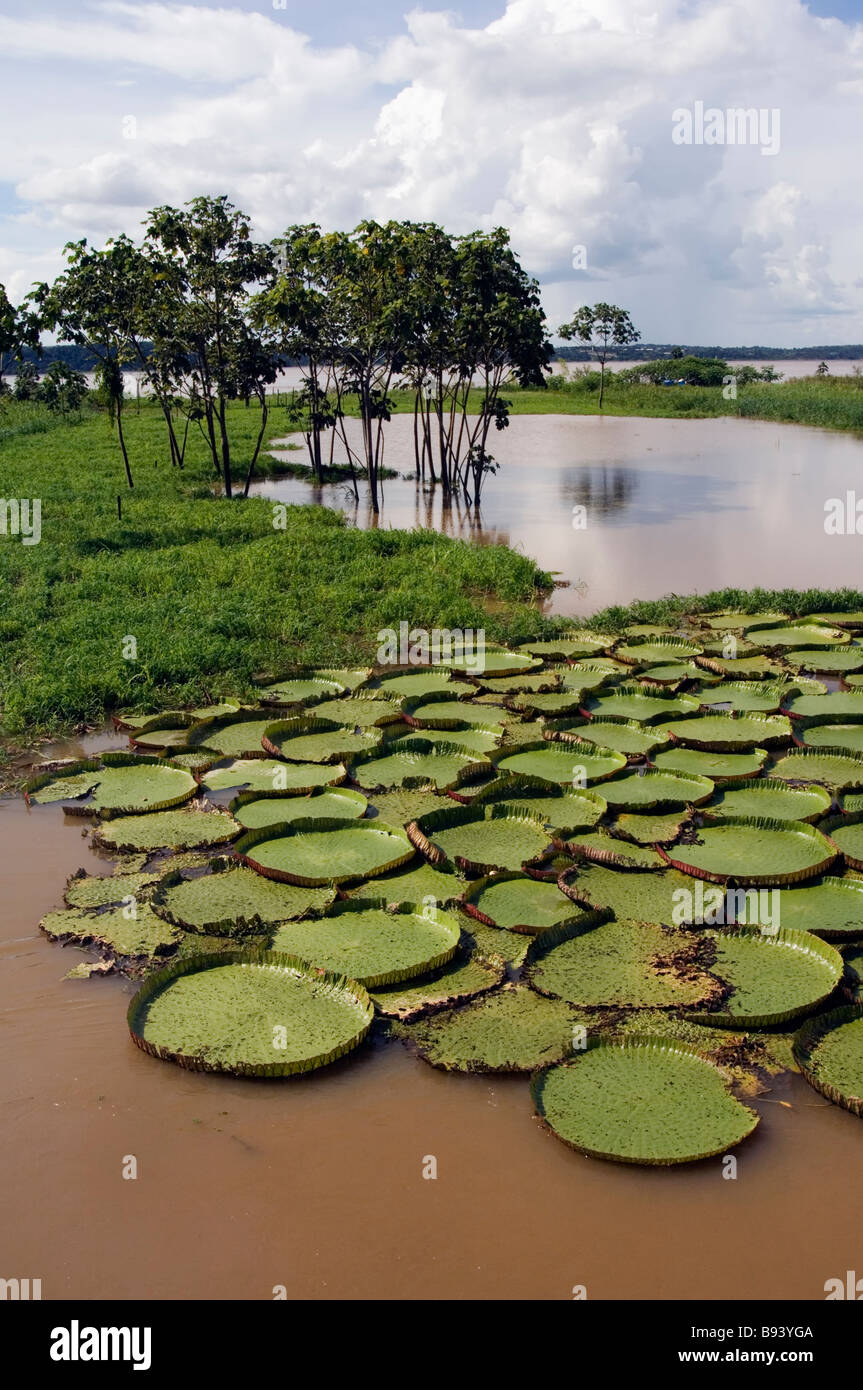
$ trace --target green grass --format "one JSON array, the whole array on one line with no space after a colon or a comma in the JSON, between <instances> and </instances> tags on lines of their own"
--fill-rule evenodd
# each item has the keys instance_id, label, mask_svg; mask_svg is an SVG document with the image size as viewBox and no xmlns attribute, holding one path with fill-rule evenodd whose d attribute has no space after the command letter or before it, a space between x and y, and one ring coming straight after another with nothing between
<instances>
[{"instance_id":1,"label":"green grass","mask_svg":"<svg viewBox=\"0 0 863 1390\"><path fill-rule=\"evenodd\" d=\"M185 470L170 468L161 418L146 404L138 414L132 406L125 421L136 489L126 489L116 443L106 417L87 412L80 422L0 437L0 498L42 498L42 543L25 547L15 535L0 536L0 692L3 734L31 736L101 719L114 708L144 710L250 692L252 675L297 661L331 664L371 661L378 630L406 620L421 627L485 627L489 638L525 637L537 628L535 604L539 589L552 581L529 559L503 546L476 547L429 531L361 531L347 526L340 513L317 507L288 507L286 530L274 530L272 502L256 499L227 501L210 495L214 476L202 439L191 437ZM238 406L230 411L230 429L241 477L259 425L258 411ZM0 429L47 418L14 405L0 414ZM137 640L137 660L123 660L123 641L129 635ZM272 412L272 438L286 432L281 410ZM501 601L490 616L484 603L490 595Z\"/></svg>"}]
</instances>

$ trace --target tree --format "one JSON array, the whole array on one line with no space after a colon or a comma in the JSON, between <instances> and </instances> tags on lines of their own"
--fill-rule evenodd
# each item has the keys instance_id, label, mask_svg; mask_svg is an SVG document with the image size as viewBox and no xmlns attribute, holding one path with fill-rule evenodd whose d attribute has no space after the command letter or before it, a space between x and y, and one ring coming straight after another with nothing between
<instances>
[{"instance_id":1,"label":"tree","mask_svg":"<svg viewBox=\"0 0 863 1390\"><path fill-rule=\"evenodd\" d=\"M6 384L4 379L14 365L21 363L25 348L30 348L41 356L40 335L41 326L38 314L34 313L27 303L16 309L10 302L4 285L0 284L0 395L4 392Z\"/></svg>"},{"instance_id":2,"label":"tree","mask_svg":"<svg viewBox=\"0 0 863 1390\"><path fill-rule=\"evenodd\" d=\"M565 340L577 339L589 345L601 367L599 405L602 410L604 390L605 364L612 348L624 346L638 341L641 335L634 327L627 311L615 306L602 302L591 307L583 306L577 310L572 320L560 327L559 332Z\"/></svg>"},{"instance_id":3,"label":"tree","mask_svg":"<svg viewBox=\"0 0 863 1390\"><path fill-rule=\"evenodd\" d=\"M152 335L162 380L188 401L189 417L202 425L216 471L221 474L226 498L232 496L231 452L227 428L227 402L259 393L262 386L275 379L277 364L275 352L249 351L249 328L246 317L251 287L259 282L270 283L274 272L273 248L253 241L248 218L223 195L215 198L198 197L185 204L185 211L164 205L150 212L146 225L145 254L152 259L158 276L160 321Z\"/></svg>"},{"instance_id":4,"label":"tree","mask_svg":"<svg viewBox=\"0 0 863 1390\"><path fill-rule=\"evenodd\" d=\"M134 351L132 333L136 311L136 283L129 274L130 244L125 237L108 242L103 250L91 249L85 239L65 246L67 268L50 287L45 283L35 286L29 300L37 305L43 326L55 330L61 339L87 348L97 360L96 372L112 426L116 427L127 483L130 489L134 486L123 427L125 395L123 365L129 362Z\"/></svg>"},{"instance_id":5,"label":"tree","mask_svg":"<svg viewBox=\"0 0 863 1390\"><path fill-rule=\"evenodd\" d=\"M21 362L15 377L14 397L18 401L33 401L37 399L40 379L38 370L32 362Z\"/></svg>"},{"instance_id":6,"label":"tree","mask_svg":"<svg viewBox=\"0 0 863 1390\"><path fill-rule=\"evenodd\" d=\"M64 415L79 410L87 396L88 390L86 377L63 361L55 361L47 369L38 388L37 399L51 410Z\"/></svg>"}]
</instances>

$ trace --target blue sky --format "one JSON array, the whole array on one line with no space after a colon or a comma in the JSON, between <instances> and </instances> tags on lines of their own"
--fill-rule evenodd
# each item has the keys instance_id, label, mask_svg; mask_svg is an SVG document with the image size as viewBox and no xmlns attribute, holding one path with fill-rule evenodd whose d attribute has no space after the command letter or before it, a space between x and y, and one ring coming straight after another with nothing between
<instances>
[{"instance_id":1,"label":"blue sky","mask_svg":"<svg viewBox=\"0 0 863 1390\"><path fill-rule=\"evenodd\" d=\"M863 0L585 0L463 0L446 11L427 0L425 9L396 0L287 0L283 9L266 0L86 0L29 4L0 0L0 88L4 94L4 138L0 145L0 278L19 299L31 282L57 273L63 243L83 235L97 243L122 230L136 235L147 207L223 191L251 214L261 235L272 236L297 220L349 227L362 217L433 219L457 231L505 224L526 267L539 278L551 322L569 317L576 304L601 298L627 305L646 340L777 345L863 341L863 271L858 262L863 194L856 179L863 108ZM698 106L724 114L731 108L761 113L743 144L730 138L677 140L678 115ZM774 147L763 136L777 112Z\"/></svg>"}]
</instances>

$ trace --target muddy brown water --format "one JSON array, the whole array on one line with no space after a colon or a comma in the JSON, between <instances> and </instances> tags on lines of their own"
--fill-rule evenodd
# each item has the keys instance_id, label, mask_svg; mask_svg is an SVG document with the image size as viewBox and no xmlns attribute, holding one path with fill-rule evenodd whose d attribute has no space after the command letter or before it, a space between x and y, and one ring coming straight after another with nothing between
<instances>
[{"instance_id":1,"label":"muddy brown water","mask_svg":"<svg viewBox=\"0 0 863 1390\"><path fill-rule=\"evenodd\" d=\"M134 986L123 978L62 979L87 953L51 943L37 929L42 914L61 905L64 882L78 867L104 874L113 862L91 850L84 823L52 806L27 808L21 799L0 801L3 884L0 996L3 1040L0 1223L3 1277L42 1279L43 1298L270 1299L277 1284L295 1299L571 1299L574 1286L586 1286L588 1299L824 1298L824 1282L859 1266L859 1237L845 1197L859 1168L860 1120L825 1101L799 1077L783 1074L755 1104L763 1117L758 1132L736 1150L737 1179L724 1180L721 1158L674 1169L643 1169L582 1158L547 1134L534 1117L526 1078L446 1075L415 1058L399 1043L374 1043L324 1072L279 1082L247 1081L188 1073L139 1052L128 1036L124 1015ZM109 734L47 751L70 756L122 741ZM137 1180L121 1176L129 1155L137 1159ZM422 1177L427 1156L437 1159L437 1179Z\"/></svg>"},{"instance_id":2,"label":"muddy brown water","mask_svg":"<svg viewBox=\"0 0 863 1390\"><path fill-rule=\"evenodd\" d=\"M342 510L352 525L433 528L453 536L515 546L569 584L555 591L546 608L567 615L587 616L608 605L730 587L858 587L861 580L861 537L825 533L825 503L852 490L863 500L863 439L852 434L732 418L688 420L551 415L515 416L508 429L491 435L489 447L501 469L487 480L480 512L457 504L445 509L441 494L401 476L385 482L381 513L373 515L363 485L358 505L343 484L313 487L303 479L272 478L253 485L255 495L293 503L316 502ZM395 415L387 427L385 464L402 474L414 472L412 421L407 415ZM304 463L308 455L303 451L273 451L277 457ZM574 507L584 507L585 528L574 529ZM358 448L358 421L348 420L348 435Z\"/></svg>"}]
</instances>

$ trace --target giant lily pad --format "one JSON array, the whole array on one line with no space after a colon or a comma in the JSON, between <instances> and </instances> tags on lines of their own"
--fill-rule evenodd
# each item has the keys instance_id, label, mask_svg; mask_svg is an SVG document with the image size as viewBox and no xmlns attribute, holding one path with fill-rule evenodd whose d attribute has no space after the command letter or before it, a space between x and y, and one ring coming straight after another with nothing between
<instances>
[{"instance_id":1,"label":"giant lily pad","mask_svg":"<svg viewBox=\"0 0 863 1390\"><path fill-rule=\"evenodd\" d=\"M577 859L582 858L620 868L636 870L663 869L666 864L655 850L616 837L604 831L566 836L563 847L567 853Z\"/></svg>"},{"instance_id":2,"label":"giant lily pad","mask_svg":"<svg viewBox=\"0 0 863 1390\"><path fill-rule=\"evenodd\" d=\"M692 921L697 912L696 897L692 879L672 868L661 872L633 873L586 861L563 873L558 880L561 889L580 905L591 908L610 908L616 917L671 926Z\"/></svg>"},{"instance_id":3,"label":"giant lily pad","mask_svg":"<svg viewBox=\"0 0 863 1390\"><path fill-rule=\"evenodd\" d=\"M854 869L863 870L863 812L857 811L840 815L823 822L821 828L831 839L841 852L848 866Z\"/></svg>"},{"instance_id":4,"label":"giant lily pad","mask_svg":"<svg viewBox=\"0 0 863 1390\"><path fill-rule=\"evenodd\" d=\"M624 766L627 758L623 754L601 746L579 741L543 740L522 745L515 751L506 747L491 754L491 760L501 773L537 778L558 785L580 784L582 776L586 781L602 781Z\"/></svg>"},{"instance_id":5,"label":"giant lily pad","mask_svg":"<svg viewBox=\"0 0 863 1390\"><path fill-rule=\"evenodd\" d=\"M309 1071L332 1062L354 1049L366 1036L373 1020L373 1006L366 991L356 982L313 969L301 960L275 952L237 953L193 957L171 964L148 979L129 1004L128 1021L132 1038L144 1051L192 1070L223 1071L238 1075L281 1076Z\"/></svg>"},{"instance_id":6,"label":"giant lily pad","mask_svg":"<svg viewBox=\"0 0 863 1390\"><path fill-rule=\"evenodd\" d=\"M747 747L765 747L791 741L791 724L784 715L764 715L756 714L740 715L716 712L712 714L662 723L661 728L686 746L717 751L732 751Z\"/></svg>"},{"instance_id":7,"label":"giant lily pad","mask_svg":"<svg viewBox=\"0 0 863 1390\"><path fill-rule=\"evenodd\" d=\"M761 624L778 624L787 621L788 614L775 612L759 614L742 611L725 611L720 613L699 615L698 621L704 623L711 629L718 632L743 630Z\"/></svg>"},{"instance_id":8,"label":"giant lily pad","mask_svg":"<svg viewBox=\"0 0 863 1390\"><path fill-rule=\"evenodd\" d=\"M764 1027L786 1021L816 1007L828 998L842 978L843 962L839 952L828 943L805 932L785 929L770 934L757 927L739 927L703 933L716 943L716 959L711 971L731 990L718 1011L694 1014L696 1022L725 1027Z\"/></svg>"},{"instance_id":9,"label":"giant lily pad","mask_svg":"<svg viewBox=\"0 0 863 1390\"><path fill-rule=\"evenodd\" d=\"M263 733L272 721L272 711L241 710L234 713L201 720L188 731L187 743L190 748L205 747L225 757L237 758L264 757L265 753L262 744Z\"/></svg>"},{"instance_id":10,"label":"giant lily pad","mask_svg":"<svg viewBox=\"0 0 863 1390\"><path fill-rule=\"evenodd\" d=\"M834 1103L859 1116L863 1115L863 1005L851 1005L830 1012L804 1024L794 1038L793 1049L795 1057L807 1081L818 1091Z\"/></svg>"},{"instance_id":11,"label":"giant lily pad","mask_svg":"<svg viewBox=\"0 0 863 1390\"><path fill-rule=\"evenodd\" d=\"M620 1041L592 1040L578 1059L542 1072L532 1081L532 1095L538 1114L556 1136L582 1153L615 1161L661 1166L697 1160L725 1152L748 1136L758 1123L758 1115L731 1095L722 1072L693 1048L674 1040L630 1038Z\"/></svg>"},{"instance_id":12,"label":"giant lily pad","mask_svg":"<svg viewBox=\"0 0 863 1390\"><path fill-rule=\"evenodd\" d=\"M456 743L438 743L418 737L403 741L380 752L359 755L351 762L351 776L360 786L370 790L381 788L404 787L411 788L428 787L442 792L476 778L489 769L489 764Z\"/></svg>"},{"instance_id":13,"label":"giant lily pad","mask_svg":"<svg viewBox=\"0 0 863 1390\"><path fill-rule=\"evenodd\" d=\"M593 717L627 721L633 720L643 723L667 722L677 717L696 713L699 707L698 699L688 696L678 696L636 685L620 685L610 691L591 696L585 701L585 710Z\"/></svg>"},{"instance_id":14,"label":"giant lily pad","mask_svg":"<svg viewBox=\"0 0 863 1390\"><path fill-rule=\"evenodd\" d=\"M455 917L433 904L404 903L392 909L383 903L358 899L336 904L322 917L309 922L284 924L275 932L272 943L273 949L296 954L316 965L345 974L369 987L380 987L397 983L440 968L452 959L459 945L460 927Z\"/></svg>"},{"instance_id":15,"label":"giant lily pad","mask_svg":"<svg viewBox=\"0 0 863 1390\"><path fill-rule=\"evenodd\" d=\"M357 819L365 814L368 804L365 797L357 791L340 787L336 788L319 788L307 796L288 797L277 793L262 796L254 792L243 793L232 802L230 808L237 821L246 829L253 829L305 819Z\"/></svg>"},{"instance_id":16,"label":"giant lily pad","mask_svg":"<svg viewBox=\"0 0 863 1390\"><path fill-rule=\"evenodd\" d=\"M691 933L666 931L659 925L621 920L605 920L602 914L594 914L593 920L548 930L535 940L528 953L528 981L535 990L580 1007L633 1007L646 1008L689 1007L718 998L721 989L705 968L702 939Z\"/></svg>"},{"instance_id":17,"label":"giant lily pad","mask_svg":"<svg viewBox=\"0 0 863 1390\"><path fill-rule=\"evenodd\" d=\"M174 927L161 920L147 903L137 903L134 915L130 915L128 906L95 911L78 908L48 913L40 922L40 928L53 939L97 946L111 956L125 959L154 957L169 952L179 940L180 932Z\"/></svg>"},{"instance_id":18,"label":"giant lily pad","mask_svg":"<svg viewBox=\"0 0 863 1390\"><path fill-rule=\"evenodd\" d=\"M270 758L233 759L210 768L202 780L204 791L213 792L242 786L252 790L282 792L299 796L307 794L318 787L340 783L345 780L347 773L344 764L317 766L307 763L290 763Z\"/></svg>"},{"instance_id":19,"label":"giant lily pad","mask_svg":"<svg viewBox=\"0 0 863 1390\"><path fill-rule=\"evenodd\" d=\"M546 721L545 726L549 735L559 740L570 740L591 742L624 754L629 758L646 756L669 742L668 735L654 728L646 727L634 720L588 719L575 719Z\"/></svg>"},{"instance_id":20,"label":"giant lily pad","mask_svg":"<svg viewBox=\"0 0 863 1390\"><path fill-rule=\"evenodd\" d=\"M785 700L784 709L794 717L822 723L863 723L863 691L848 690L834 692L822 695L806 695L796 694Z\"/></svg>"},{"instance_id":21,"label":"giant lily pad","mask_svg":"<svg viewBox=\"0 0 863 1390\"><path fill-rule=\"evenodd\" d=\"M426 790L399 789L399 790L375 793L369 803L368 817L377 817L387 823L405 826L427 812L450 805L449 798L444 795Z\"/></svg>"},{"instance_id":22,"label":"giant lily pad","mask_svg":"<svg viewBox=\"0 0 863 1390\"><path fill-rule=\"evenodd\" d=\"M191 773L159 759L106 753L103 760L105 764L99 771L85 774L88 780L84 793L87 799L66 808L81 814L124 815L164 810L182 804L194 796L198 787ZM47 799L53 801L65 799L62 793L80 798L81 793L78 773L64 779L61 772L56 774L48 773L28 783L28 793L32 801Z\"/></svg>"},{"instance_id":23,"label":"giant lily pad","mask_svg":"<svg viewBox=\"0 0 863 1390\"><path fill-rule=\"evenodd\" d=\"M130 898L136 898L142 889L153 886L158 880L158 874L140 872L116 873L104 877L88 875L83 869L68 880L64 893L64 899L69 906L88 909L120 904Z\"/></svg>"},{"instance_id":24,"label":"giant lily pad","mask_svg":"<svg viewBox=\"0 0 863 1390\"><path fill-rule=\"evenodd\" d=\"M738 753L711 751L676 746L652 755L650 761L657 770L678 772L687 775L705 776L718 784L753 777L763 769L769 755L766 749L757 748Z\"/></svg>"},{"instance_id":25,"label":"giant lily pad","mask_svg":"<svg viewBox=\"0 0 863 1390\"><path fill-rule=\"evenodd\" d=\"M239 865L188 880L179 874L169 874L154 892L151 904L158 915L184 930L216 935L237 936L263 932L269 924L301 917L312 911L321 911L332 902L336 891L332 888L311 888L273 882Z\"/></svg>"},{"instance_id":26,"label":"giant lily pad","mask_svg":"<svg viewBox=\"0 0 863 1390\"><path fill-rule=\"evenodd\" d=\"M413 857L413 849L404 830L376 820L311 820L265 827L245 833L234 847L238 857L256 871L279 881L314 886L370 878L406 863Z\"/></svg>"},{"instance_id":27,"label":"giant lily pad","mask_svg":"<svg viewBox=\"0 0 863 1390\"><path fill-rule=\"evenodd\" d=\"M680 660L692 658L701 654L703 649L694 643L682 638L666 636L658 636L649 641L620 643L615 648L615 656L629 663L641 665L652 665L665 661L676 659Z\"/></svg>"},{"instance_id":28,"label":"giant lily pad","mask_svg":"<svg viewBox=\"0 0 863 1390\"><path fill-rule=\"evenodd\" d=\"M528 988L506 986L458 1009L435 1014L414 1024L400 1026L397 1034L407 1040L424 1060L441 1069L468 1072L508 1072L529 1071L570 1054L573 1043L573 1029L579 1022L579 1014L568 1005L558 1000L544 999Z\"/></svg>"},{"instance_id":29,"label":"giant lily pad","mask_svg":"<svg viewBox=\"0 0 863 1390\"><path fill-rule=\"evenodd\" d=\"M327 679L309 672L297 674L265 687L259 691L259 697L262 704L284 707L301 707L344 695L347 687L334 680Z\"/></svg>"},{"instance_id":30,"label":"giant lily pad","mask_svg":"<svg viewBox=\"0 0 863 1390\"><path fill-rule=\"evenodd\" d=\"M727 706L732 713L751 712L771 713L778 711L782 698L782 687L764 682L721 682L702 695L703 704L709 709L715 706Z\"/></svg>"},{"instance_id":31,"label":"giant lily pad","mask_svg":"<svg viewBox=\"0 0 863 1390\"><path fill-rule=\"evenodd\" d=\"M781 648L809 648L828 647L849 642L850 638L848 632L838 628L805 623L796 623L788 625L770 625L760 622L747 627L747 639L766 649Z\"/></svg>"},{"instance_id":32,"label":"giant lily pad","mask_svg":"<svg viewBox=\"0 0 863 1390\"><path fill-rule=\"evenodd\" d=\"M421 862L414 867L396 870L374 879L374 895L391 905L409 902L434 902L444 906L457 897L463 888L463 882L452 871L436 868L426 862ZM364 882L342 890L348 898L367 898L370 890Z\"/></svg>"},{"instance_id":33,"label":"giant lily pad","mask_svg":"<svg viewBox=\"0 0 863 1390\"><path fill-rule=\"evenodd\" d=\"M495 989L503 981L506 971L505 963L497 958L487 958L475 952L465 959L458 955L447 965L426 979L374 990L370 993L375 1005L383 1016L406 1022L441 1009L447 1009Z\"/></svg>"},{"instance_id":34,"label":"giant lily pad","mask_svg":"<svg viewBox=\"0 0 863 1390\"><path fill-rule=\"evenodd\" d=\"M850 938L863 936L863 880L827 876L815 884L782 890L779 901L781 922L785 928L805 931L828 938Z\"/></svg>"},{"instance_id":35,"label":"giant lily pad","mask_svg":"<svg viewBox=\"0 0 863 1390\"><path fill-rule=\"evenodd\" d=\"M734 681L756 681L780 678L783 674L782 668L762 653L753 652L737 657L699 657L696 663L707 671Z\"/></svg>"},{"instance_id":36,"label":"giant lily pad","mask_svg":"<svg viewBox=\"0 0 863 1390\"><path fill-rule=\"evenodd\" d=\"M607 780L603 784L603 796L611 808L638 808L642 810L679 807L699 804L710 798L714 791L714 784L709 778L657 770L648 770L641 772L626 772Z\"/></svg>"},{"instance_id":37,"label":"giant lily pad","mask_svg":"<svg viewBox=\"0 0 863 1390\"><path fill-rule=\"evenodd\" d=\"M452 672L447 668L430 668L422 670L405 672L390 676L382 677L379 684L379 690L381 694L400 701L405 697L420 699L440 691L452 694L455 689L452 679Z\"/></svg>"},{"instance_id":38,"label":"giant lily pad","mask_svg":"<svg viewBox=\"0 0 863 1390\"><path fill-rule=\"evenodd\" d=\"M430 812L409 826L407 832L413 844L433 863L448 861L469 874L487 874L496 869L516 870L525 864L538 862L546 853L550 839L541 817L532 816L527 811L504 804L478 809L468 806Z\"/></svg>"},{"instance_id":39,"label":"giant lily pad","mask_svg":"<svg viewBox=\"0 0 863 1390\"><path fill-rule=\"evenodd\" d=\"M668 844L677 839L683 827L687 822L687 812L679 810L663 814L642 814L622 813L617 817L614 828L621 835L641 845Z\"/></svg>"},{"instance_id":40,"label":"giant lily pad","mask_svg":"<svg viewBox=\"0 0 863 1390\"><path fill-rule=\"evenodd\" d=\"M844 751L858 756L863 755L863 724L856 723L844 725L820 724L811 725L795 733L795 742L804 747L814 749L834 749Z\"/></svg>"},{"instance_id":41,"label":"giant lily pad","mask_svg":"<svg viewBox=\"0 0 863 1390\"><path fill-rule=\"evenodd\" d=\"M380 729L369 729L358 733L331 721L309 717L297 717L274 722L268 725L262 737L263 748L274 757L300 762L338 763L345 759L377 748L381 740Z\"/></svg>"},{"instance_id":42,"label":"giant lily pad","mask_svg":"<svg viewBox=\"0 0 863 1390\"><path fill-rule=\"evenodd\" d=\"M380 698L381 691L362 691L348 698L326 700L315 706L314 712L315 717L325 719L352 729L356 727L363 729L384 726L395 722L402 717L401 702Z\"/></svg>"},{"instance_id":43,"label":"giant lily pad","mask_svg":"<svg viewBox=\"0 0 863 1390\"><path fill-rule=\"evenodd\" d=\"M803 880L823 872L835 860L836 852L830 841L814 827L804 822L730 816L714 824L707 824L699 830L697 843L676 846L662 852L671 864L682 871L715 882L733 879L740 884L780 884Z\"/></svg>"},{"instance_id":44,"label":"giant lily pad","mask_svg":"<svg viewBox=\"0 0 863 1390\"><path fill-rule=\"evenodd\" d=\"M561 788L553 788L546 784L521 777L503 775L484 785L469 801L474 808L500 802L519 806L533 816L540 817L557 834L568 834L577 829L587 829L601 819L607 810L607 803L598 793L588 790L575 791Z\"/></svg>"},{"instance_id":45,"label":"giant lily pad","mask_svg":"<svg viewBox=\"0 0 863 1390\"><path fill-rule=\"evenodd\" d=\"M832 798L829 792L816 784L810 784L804 788L792 788L783 779L773 778L754 779L742 787L729 787L719 792L709 809L712 816L761 817L784 820L816 821L830 809Z\"/></svg>"},{"instance_id":46,"label":"giant lily pad","mask_svg":"<svg viewBox=\"0 0 863 1390\"><path fill-rule=\"evenodd\" d=\"M857 757L840 750L826 749L818 750L794 749L782 756L771 770L772 777L790 781L817 782L840 790L847 788L863 788L863 757Z\"/></svg>"},{"instance_id":47,"label":"giant lily pad","mask_svg":"<svg viewBox=\"0 0 863 1390\"><path fill-rule=\"evenodd\" d=\"M239 834L241 827L229 816L217 811L182 810L151 813L147 815L122 816L100 826L94 837L94 841L107 848L123 851L164 848L189 849L201 846L225 843Z\"/></svg>"},{"instance_id":48,"label":"giant lily pad","mask_svg":"<svg viewBox=\"0 0 863 1390\"><path fill-rule=\"evenodd\" d=\"M581 919L584 915L559 888L556 882L532 877L517 871L507 871L476 880L466 888L462 900L466 912L485 925L532 935L563 923Z\"/></svg>"},{"instance_id":49,"label":"giant lily pad","mask_svg":"<svg viewBox=\"0 0 863 1390\"><path fill-rule=\"evenodd\" d=\"M863 646L851 645L829 649L813 650L797 649L788 653L787 659L790 665L798 669L827 673L837 673L858 672L863 670Z\"/></svg>"}]
</instances>

